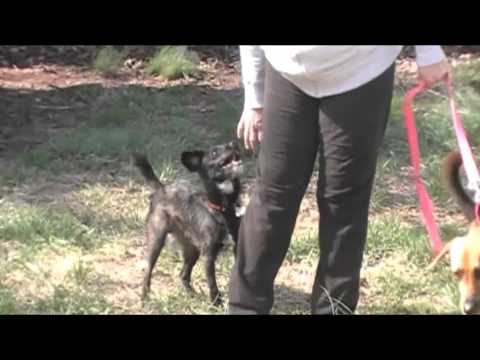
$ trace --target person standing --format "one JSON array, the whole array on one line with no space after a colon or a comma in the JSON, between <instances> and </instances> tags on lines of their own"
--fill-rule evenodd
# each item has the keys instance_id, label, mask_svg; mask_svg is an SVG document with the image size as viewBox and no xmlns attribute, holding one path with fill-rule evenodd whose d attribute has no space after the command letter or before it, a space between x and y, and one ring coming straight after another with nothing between
<instances>
[{"instance_id":1,"label":"person standing","mask_svg":"<svg viewBox=\"0 0 480 360\"><path fill-rule=\"evenodd\" d=\"M319 239L320 255L311 295L311 314L349 314L355 311L359 299L360 273L367 234L368 213L379 148L383 139L392 99L396 60L403 46L240 46L241 66L245 98L243 113L237 127L237 136L242 139L247 149L254 150L260 143L254 191L240 225L237 252L229 287L229 314L269 314L274 303L274 280L288 250L300 205L311 177L317 155L319 160L319 172L316 195L319 212ZM441 46L415 46L419 77L431 86L452 73Z\"/></svg>"}]
</instances>

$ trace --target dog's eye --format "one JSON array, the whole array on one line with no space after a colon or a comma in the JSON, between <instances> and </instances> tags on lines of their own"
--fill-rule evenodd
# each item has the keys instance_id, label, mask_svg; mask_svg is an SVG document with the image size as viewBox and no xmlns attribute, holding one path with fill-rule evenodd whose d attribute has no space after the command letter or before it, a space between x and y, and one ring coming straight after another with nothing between
<instances>
[{"instance_id":1,"label":"dog's eye","mask_svg":"<svg viewBox=\"0 0 480 360\"><path fill-rule=\"evenodd\" d=\"M462 278L464 274L464 271L460 269L455 271L454 270L454 275L458 278Z\"/></svg>"},{"instance_id":2,"label":"dog's eye","mask_svg":"<svg viewBox=\"0 0 480 360\"><path fill-rule=\"evenodd\" d=\"M475 280L480 281L480 268L475 268L474 270L474 274Z\"/></svg>"}]
</instances>

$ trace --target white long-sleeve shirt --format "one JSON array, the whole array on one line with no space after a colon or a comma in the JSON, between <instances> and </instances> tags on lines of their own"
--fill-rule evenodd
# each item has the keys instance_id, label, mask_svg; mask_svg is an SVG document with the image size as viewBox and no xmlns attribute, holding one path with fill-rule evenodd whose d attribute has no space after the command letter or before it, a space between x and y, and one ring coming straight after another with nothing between
<instances>
[{"instance_id":1,"label":"white long-sleeve shirt","mask_svg":"<svg viewBox=\"0 0 480 360\"><path fill-rule=\"evenodd\" d=\"M242 77L245 95L245 108L259 108L263 107L265 76L265 64L266 60L283 76L308 95L319 98L352 90L368 82L381 74L392 65L402 50L402 46L392 45L361 46L355 45L351 46L240 46ZM440 46L420 46L415 46L417 66L423 66L430 65L441 61L446 56Z\"/></svg>"}]
</instances>

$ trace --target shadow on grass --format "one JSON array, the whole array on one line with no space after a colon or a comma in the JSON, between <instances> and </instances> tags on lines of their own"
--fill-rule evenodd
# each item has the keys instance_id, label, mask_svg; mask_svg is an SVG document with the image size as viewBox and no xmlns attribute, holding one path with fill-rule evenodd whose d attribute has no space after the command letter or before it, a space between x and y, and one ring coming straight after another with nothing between
<instances>
[{"instance_id":1,"label":"shadow on grass","mask_svg":"<svg viewBox=\"0 0 480 360\"><path fill-rule=\"evenodd\" d=\"M0 185L6 185L0 191L8 191L9 187L40 183L67 175L80 177L82 182L86 180L90 183L110 183L118 178L136 177L130 166L130 154L135 151L145 152L151 159L154 166L165 178L170 179L183 170L179 160L181 151L197 148L205 148L214 143L229 141L233 138L241 110L240 90L230 90L200 89L194 86L179 86L163 89L138 85L128 85L116 88L104 88L98 84L87 84L60 89L28 91L0 88L0 108L2 121L0 125L0 164L3 170L0 176ZM88 179L81 176L88 173Z\"/></svg>"},{"instance_id":2,"label":"shadow on grass","mask_svg":"<svg viewBox=\"0 0 480 360\"><path fill-rule=\"evenodd\" d=\"M282 285L275 285L275 298L274 307L272 310L272 314L279 315L310 315L310 295L301 290L289 287Z\"/></svg>"}]
</instances>

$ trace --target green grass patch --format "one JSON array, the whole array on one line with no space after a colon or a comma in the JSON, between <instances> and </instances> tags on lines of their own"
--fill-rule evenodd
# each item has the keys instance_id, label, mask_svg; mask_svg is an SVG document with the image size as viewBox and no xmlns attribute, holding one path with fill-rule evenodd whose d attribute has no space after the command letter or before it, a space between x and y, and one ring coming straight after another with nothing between
<instances>
[{"instance_id":1,"label":"green grass patch","mask_svg":"<svg viewBox=\"0 0 480 360\"><path fill-rule=\"evenodd\" d=\"M134 187L134 183L130 183L125 187L114 189L102 184L87 185L73 194L75 205L75 216L81 223L90 228L95 229L99 233L105 236L116 236L123 233L129 233L133 231L140 231L144 230L146 213L148 209L148 194L136 192L133 192Z\"/></svg>"},{"instance_id":2,"label":"green grass patch","mask_svg":"<svg viewBox=\"0 0 480 360\"><path fill-rule=\"evenodd\" d=\"M370 259L376 261L381 261L384 257L388 256L397 251L407 251L410 260L423 265L428 261L429 249L425 231L423 225L415 226L404 222L400 217L393 214L388 215L373 219L370 221L367 241L366 252Z\"/></svg>"},{"instance_id":3,"label":"green grass patch","mask_svg":"<svg viewBox=\"0 0 480 360\"><path fill-rule=\"evenodd\" d=\"M124 53L123 53L112 46L106 46L99 51L94 61L93 65L94 69L102 74L107 76L111 76L117 74L121 68L123 64L124 57Z\"/></svg>"},{"instance_id":4,"label":"green grass patch","mask_svg":"<svg viewBox=\"0 0 480 360\"><path fill-rule=\"evenodd\" d=\"M71 289L68 287L61 285L54 286L53 294L49 297L37 300L33 305L33 313L40 314L57 314L68 315L109 314L112 310L111 306L102 294L85 289L77 288Z\"/></svg>"},{"instance_id":5,"label":"green grass patch","mask_svg":"<svg viewBox=\"0 0 480 360\"><path fill-rule=\"evenodd\" d=\"M359 310L359 314L394 314L411 315L420 314L424 315L433 314L452 314L459 313L456 304L458 296L455 282L443 270L436 273L426 273L420 268L411 263L398 263L396 267L388 267L375 278L375 288L377 295L376 304L370 304L365 306L361 306Z\"/></svg>"},{"instance_id":6,"label":"green grass patch","mask_svg":"<svg viewBox=\"0 0 480 360\"><path fill-rule=\"evenodd\" d=\"M20 154L20 160L26 165L24 166L32 167L40 169L45 169L48 165L51 159L51 154L47 150L39 148L41 149L34 149Z\"/></svg>"},{"instance_id":7,"label":"green grass patch","mask_svg":"<svg viewBox=\"0 0 480 360\"><path fill-rule=\"evenodd\" d=\"M232 138L236 136L236 129L239 119L240 119L243 106L243 102L241 96L236 97L219 94L215 114L215 128L221 136L223 138Z\"/></svg>"},{"instance_id":8,"label":"green grass patch","mask_svg":"<svg viewBox=\"0 0 480 360\"><path fill-rule=\"evenodd\" d=\"M471 85L471 83L476 81L480 81L480 59L476 59L466 64L462 64L454 69L454 73L455 87L459 88Z\"/></svg>"},{"instance_id":9,"label":"green grass patch","mask_svg":"<svg viewBox=\"0 0 480 360\"><path fill-rule=\"evenodd\" d=\"M158 314L169 315L167 314L180 315L223 315L227 314L227 310L226 305L217 307L211 305L209 299L208 294L199 294L191 296L185 292L182 288L177 289L179 290L160 295L151 300L147 306L153 311ZM225 299L225 295L223 295L224 301Z\"/></svg>"},{"instance_id":10,"label":"green grass patch","mask_svg":"<svg viewBox=\"0 0 480 360\"><path fill-rule=\"evenodd\" d=\"M313 260L318 259L319 253L319 246L318 235L317 231L312 231L301 235L293 239L292 240L288 251L285 259L291 262L298 263L306 259L311 259Z\"/></svg>"},{"instance_id":11,"label":"green grass patch","mask_svg":"<svg viewBox=\"0 0 480 360\"><path fill-rule=\"evenodd\" d=\"M185 110L184 102L177 89L167 90L160 92L147 91L137 88L132 88L120 94L116 94L109 102L97 110L83 116L83 125L50 139L49 145L55 153L82 159L84 165L88 166L88 161L93 167L96 160L100 161L104 158L127 160L133 151L145 152L151 159L154 166L161 172L172 173L172 169L181 168L178 164L181 151L190 148L206 146L195 129L197 125L191 120ZM183 94L188 94L188 89L184 89ZM87 155L89 159L85 161Z\"/></svg>"},{"instance_id":12,"label":"green grass patch","mask_svg":"<svg viewBox=\"0 0 480 360\"><path fill-rule=\"evenodd\" d=\"M94 229L81 224L72 214L65 212L51 212L44 208L37 207L24 204L2 203L0 206L0 239L3 241L15 241L30 246L35 246L54 243L65 244L69 244L85 248L91 248L98 239Z\"/></svg>"},{"instance_id":13,"label":"green grass patch","mask_svg":"<svg viewBox=\"0 0 480 360\"><path fill-rule=\"evenodd\" d=\"M7 287L0 282L0 315L3 315L14 314L18 312L16 299L12 291Z\"/></svg>"},{"instance_id":14,"label":"green grass patch","mask_svg":"<svg viewBox=\"0 0 480 360\"><path fill-rule=\"evenodd\" d=\"M153 75L160 75L168 79L175 79L185 75L193 75L197 70L197 66L199 62L198 56L193 52L188 50L187 47L181 46L166 46L159 50L149 62L146 68L146 73Z\"/></svg>"}]
</instances>

